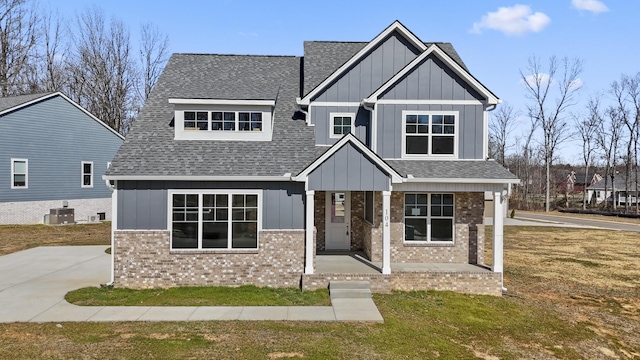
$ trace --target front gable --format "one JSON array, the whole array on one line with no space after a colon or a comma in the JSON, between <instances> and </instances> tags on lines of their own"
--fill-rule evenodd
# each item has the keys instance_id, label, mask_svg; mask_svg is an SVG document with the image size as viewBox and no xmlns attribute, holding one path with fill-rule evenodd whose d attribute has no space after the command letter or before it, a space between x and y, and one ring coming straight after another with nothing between
<instances>
[{"instance_id":1,"label":"front gable","mask_svg":"<svg viewBox=\"0 0 640 360\"><path fill-rule=\"evenodd\" d=\"M409 42L397 31L394 31L378 43L370 50L359 58L355 63L345 70L332 82L321 90L310 100L320 102L358 102L373 92L419 55L420 50Z\"/></svg>"},{"instance_id":2,"label":"front gable","mask_svg":"<svg viewBox=\"0 0 640 360\"><path fill-rule=\"evenodd\" d=\"M439 58L433 54L429 54L405 75L390 86L380 94L379 98L383 100L421 100L425 99L436 100L466 101L470 100L485 101L486 99L481 95Z\"/></svg>"}]
</instances>

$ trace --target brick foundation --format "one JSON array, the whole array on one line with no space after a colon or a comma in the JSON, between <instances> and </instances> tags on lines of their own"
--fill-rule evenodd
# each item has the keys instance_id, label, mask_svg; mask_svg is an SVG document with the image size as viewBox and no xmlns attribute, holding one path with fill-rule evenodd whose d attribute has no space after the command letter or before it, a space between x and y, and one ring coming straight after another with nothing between
<instances>
[{"instance_id":1,"label":"brick foundation","mask_svg":"<svg viewBox=\"0 0 640 360\"><path fill-rule=\"evenodd\" d=\"M170 250L170 233L166 231L116 231L114 235L115 285L119 287L140 288L211 285L239 285L252 284L257 286L280 287L299 287L301 275L304 269L304 231L262 231L259 235L259 250L237 252L231 251L219 252Z\"/></svg>"},{"instance_id":2,"label":"brick foundation","mask_svg":"<svg viewBox=\"0 0 640 360\"><path fill-rule=\"evenodd\" d=\"M63 204L63 200L49 200L45 201L6 202L0 202L0 224L34 224L43 223L44 215L49 213L51 208L61 208ZM74 209L74 217L76 222L87 222L90 216L97 218L97 213L105 212L106 220L111 220L111 209L112 211L111 197L105 198L81 199L68 199L68 207Z\"/></svg>"}]
</instances>

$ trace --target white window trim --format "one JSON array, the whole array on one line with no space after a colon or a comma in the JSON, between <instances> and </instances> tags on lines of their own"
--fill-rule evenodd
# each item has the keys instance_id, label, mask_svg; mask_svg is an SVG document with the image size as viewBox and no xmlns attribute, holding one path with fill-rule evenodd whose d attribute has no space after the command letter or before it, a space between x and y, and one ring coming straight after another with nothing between
<instances>
[{"instance_id":1,"label":"white window trim","mask_svg":"<svg viewBox=\"0 0 640 360\"><path fill-rule=\"evenodd\" d=\"M331 112L329 118L330 118L329 129L329 138L333 139L337 139L342 138L342 137L347 134L335 134L333 133L334 127L334 118L337 117L350 117L352 120L350 129L350 133L354 133L356 113L342 112Z\"/></svg>"},{"instance_id":2,"label":"white window trim","mask_svg":"<svg viewBox=\"0 0 640 360\"><path fill-rule=\"evenodd\" d=\"M234 141L270 141L272 137L273 122L272 118L273 112L273 107L266 105L255 105L245 104L241 105L199 104L174 104L174 140L211 140ZM211 112L235 112L235 131L211 130ZM189 111L198 112L208 112L208 130L185 130L184 125L184 113ZM262 127L261 131L239 131L239 114L241 112L253 112L262 113Z\"/></svg>"},{"instance_id":3,"label":"white window trim","mask_svg":"<svg viewBox=\"0 0 640 360\"><path fill-rule=\"evenodd\" d=\"M422 245L426 244L441 245L455 245L456 241L455 221L456 213L456 197L455 193L449 193L431 192L427 193L423 192L405 192L403 195L403 239L403 244L408 245ZM406 199L404 194L427 194L427 214L426 218L427 222L427 241L406 241L406 217L405 212L406 206ZM449 194L453 195L453 216L449 217L447 216L435 217L437 218L452 219L452 241L431 241L431 222L432 218L431 211L431 196L435 194ZM426 217L416 217L421 219Z\"/></svg>"},{"instance_id":4,"label":"white window trim","mask_svg":"<svg viewBox=\"0 0 640 360\"><path fill-rule=\"evenodd\" d=\"M260 249L260 233L262 230L262 207L263 191L258 189L244 189L222 190L207 190L187 189L183 190L175 189L169 189L168 194L167 221L170 237L170 245L169 250L173 252L254 252ZM256 248L233 248L231 239L229 237L227 248L202 248L203 212L203 195L215 195L218 194L224 194L229 195L229 207L231 207L231 199L232 195L257 195L257 206L258 210L257 219L257 239ZM173 194L196 194L199 196L198 203L198 232L199 236L198 243L198 248L193 249L173 248ZM228 215L228 233L230 237L232 233L231 228L233 223L231 210Z\"/></svg>"},{"instance_id":5,"label":"white window trim","mask_svg":"<svg viewBox=\"0 0 640 360\"><path fill-rule=\"evenodd\" d=\"M28 189L29 179L29 172L28 159L16 158L11 158L11 164L10 162L11 170L11 176L10 181L11 189ZM16 162L25 162L25 186L14 186L14 174L15 176L14 167L14 163Z\"/></svg>"},{"instance_id":6,"label":"white window trim","mask_svg":"<svg viewBox=\"0 0 640 360\"><path fill-rule=\"evenodd\" d=\"M81 161L81 188L93 188L94 182L94 165L93 161ZM84 165L86 164L90 164L91 166L90 181L90 185L84 185L84 175L85 177L84 169Z\"/></svg>"},{"instance_id":7,"label":"white window trim","mask_svg":"<svg viewBox=\"0 0 640 360\"><path fill-rule=\"evenodd\" d=\"M450 160L458 158L459 138L459 124L460 120L459 111L422 111L402 110L402 127L401 150L401 159L419 159L423 160L428 159L435 159ZM429 134L424 136L429 138L428 154L424 155L420 154L406 154L406 115L430 115L429 130ZM431 115L454 115L455 117L453 139L454 137L454 150L452 155L431 155L432 147L432 138L434 134L432 133L431 120Z\"/></svg>"}]
</instances>

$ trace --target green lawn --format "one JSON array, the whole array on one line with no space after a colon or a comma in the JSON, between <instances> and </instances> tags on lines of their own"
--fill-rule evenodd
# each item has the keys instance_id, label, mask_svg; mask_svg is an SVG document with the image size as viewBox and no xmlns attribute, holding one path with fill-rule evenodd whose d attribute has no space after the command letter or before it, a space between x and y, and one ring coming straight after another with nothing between
<instances>
[{"instance_id":1,"label":"green lawn","mask_svg":"<svg viewBox=\"0 0 640 360\"><path fill-rule=\"evenodd\" d=\"M303 292L298 289L290 288L279 289L271 288L260 288L253 286L241 286L239 287L183 287L163 289L148 289L138 290L108 287L88 287L69 292L64 298L69 302L77 305L90 306L133 306L137 305L148 306L326 306L330 305L330 300L328 290L307 291Z\"/></svg>"}]
</instances>

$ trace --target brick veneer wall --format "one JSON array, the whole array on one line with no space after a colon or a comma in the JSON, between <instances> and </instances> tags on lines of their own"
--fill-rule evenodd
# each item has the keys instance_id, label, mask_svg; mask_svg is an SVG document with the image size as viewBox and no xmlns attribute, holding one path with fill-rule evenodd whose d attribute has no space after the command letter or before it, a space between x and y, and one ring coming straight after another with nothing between
<instances>
[{"instance_id":1,"label":"brick veneer wall","mask_svg":"<svg viewBox=\"0 0 640 360\"><path fill-rule=\"evenodd\" d=\"M121 287L140 288L211 285L236 285L253 284L257 286L282 287L299 287L301 275L304 269L304 231L300 230L261 231L259 235L259 249L254 251L236 252L170 250L170 231L131 231L121 230L114 233L115 286Z\"/></svg>"},{"instance_id":2,"label":"brick veneer wall","mask_svg":"<svg viewBox=\"0 0 640 360\"><path fill-rule=\"evenodd\" d=\"M0 224L32 224L43 223L44 215L49 213L51 208L61 208L63 204L63 200L48 200L44 201L6 202L0 202ZM75 222L86 222L90 216L97 217L97 213L104 212L107 220L111 220L111 197L106 198L82 199L68 199L68 207L74 209L74 214Z\"/></svg>"},{"instance_id":3,"label":"brick veneer wall","mask_svg":"<svg viewBox=\"0 0 640 360\"><path fill-rule=\"evenodd\" d=\"M366 223L364 219L364 192L351 192L351 240L350 249L353 251L361 251L364 247L364 226Z\"/></svg>"}]
</instances>

